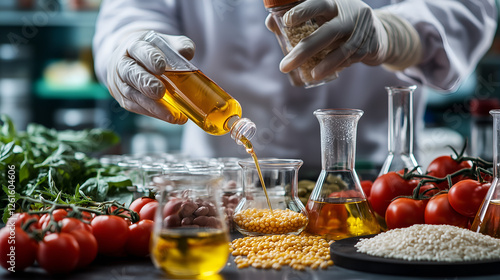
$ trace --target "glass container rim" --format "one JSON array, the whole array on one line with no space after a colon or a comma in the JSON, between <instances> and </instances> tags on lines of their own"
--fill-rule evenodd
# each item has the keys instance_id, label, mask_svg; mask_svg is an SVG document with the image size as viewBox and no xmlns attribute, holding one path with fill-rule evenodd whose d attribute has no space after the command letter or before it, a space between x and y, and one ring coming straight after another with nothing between
<instances>
[{"instance_id":1,"label":"glass container rim","mask_svg":"<svg viewBox=\"0 0 500 280\"><path fill-rule=\"evenodd\" d=\"M335 108L331 109L318 109L313 112L314 115L357 115L362 116L364 113L364 111L359 109L343 108Z\"/></svg>"},{"instance_id":2,"label":"glass container rim","mask_svg":"<svg viewBox=\"0 0 500 280\"><path fill-rule=\"evenodd\" d=\"M293 168L291 169L302 166L303 162L303 160L299 159L289 159L269 158L264 158L262 159L258 159L259 167L262 169L275 169L282 168L280 169ZM255 162L253 159L246 159L238 161L238 164L243 168L251 168L256 169Z\"/></svg>"},{"instance_id":3,"label":"glass container rim","mask_svg":"<svg viewBox=\"0 0 500 280\"><path fill-rule=\"evenodd\" d=\"M412 90L412 91L416 89L418 87L415 85L395 85L393 86L386 86L385 89L388 90Z\"/></svg>"},{"instance_id":4,"label":"glass container rim","mask_svg":"<svg viewBox=\"0 0 500 280\"><path fill-rule=\"evenodd\" d=\"M488 112L492 115L499 114L500 114L500 109L493 109Z\"/></svg>"}]
</instances>

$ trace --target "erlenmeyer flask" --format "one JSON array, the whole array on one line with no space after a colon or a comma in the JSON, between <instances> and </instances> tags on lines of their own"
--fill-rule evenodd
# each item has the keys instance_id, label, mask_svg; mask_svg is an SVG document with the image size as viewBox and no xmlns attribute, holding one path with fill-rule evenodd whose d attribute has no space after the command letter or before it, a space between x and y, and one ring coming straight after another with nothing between
<instances>
[{"instance_id":1,"label":"erlenmeyer flask","mask_svg":"<svg viewBox=\"0 0 500 280\"><path fill-rule=\"evenodd\" d=\"M379 173L379 176L387 173L391 171L397 172L406 168L411 170L418 166L418 164L413 154L413 93L417 86L394 86L386 87L388 94L388 122L389 126L388 131L388 155ZM421 175L422 173L420 166L417 170Z\"/></svg>"},{"instance_id":2,"label":"erlenmeyer flask","mask_svg":"<svg viewBox=\"0 0 500 280\"><path fill-rule=\"evenodd\" d=\"M494 177L489 190L475 218L471 227L471 230L485 234L496 238L500 238L500 160L500 109L490 110L490 113L493 117L493 129L494 133L493 138L493 175Z\"/></svg>"},{"instance_id":3,"label":"erlenmeyer flask","mask_svg":"<svg viewBox=\"0 0 500 280\"><path fill-rule=\"evenodd\" d=\"M320 124L322 165L322 169L314 189L311 194L306 206L309 216L309 223L306 231L312 234L324 236L329 239L336 240L357 236L379 233L380 227L361 187L359 179L355 171L355 148L358 119L363 115L363 111L354 109L321 109L314 112Z\"/></svg>"}]
</instances>

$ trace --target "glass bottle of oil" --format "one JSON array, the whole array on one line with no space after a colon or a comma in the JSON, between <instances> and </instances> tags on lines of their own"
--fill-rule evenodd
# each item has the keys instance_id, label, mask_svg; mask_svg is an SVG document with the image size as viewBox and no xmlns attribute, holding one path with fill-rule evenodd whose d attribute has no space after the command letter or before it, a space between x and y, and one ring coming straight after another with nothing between
<instances>
[{"instance_id":1,"label":"glass bottle of oil","mask_svg":"<svg viewBox=\"0 0 500 280\"><path fill-rule=\"evenodd\" d=\"M500 238L500 145L500 109L495 109L490 111L490 113L493 117L493 175L494 177L489 190L479 210L474 219L471 230L485 234L496 238Z\"/></svg>"},{"instance_id":2,"label":"glass bottle of oil","mask_svg":"<svg viewBox=\"0 0 500 280\"><path fill-rule=\"evenodd\" d=\"M314 112L320 124L322 170L307 203L306 207L309 217L309 223L306 229L309 234L320 235L332 240L338 240L350 237L379 233L380 226L362 190L359 179L354 168L355 164L355 151L357 124L364 111L353 109L321 109Z\"/></svg>"},{"instance_id":3,"label":"glass bottle of oil","mask_svg":"<svg viewBox=\"0 0 500 280\"><path fill-rule=\"evenodd\" d=\"M415 84L412 86L392 86L386 87L388 95L388 154L384 163L379 173L379 176L387 173L391 171L397 172L404 169L412 170L417 167L417 172L421 174L422 172L413 154L413 93L416 88Z\"/></svg>"},{"instance_id":4,"label":"glass bottle of oil","mask_svg":"<svg viewBox=\"0 0 500 280\"><path fill-rule=\"evenodd\" d=\"M241 138L251 139L255 133L256 129L255 124L248 119L242 117L242 110L238 101L231 96L195 66L173 49L169 45L162 37L153 31L150 31L143 39L150 43L162 52L167 62L167 65L164 73L156 76L166 85L166 91L163 99L169 104L175 107L206 132L215 135L223 135L230 132L231 137L239 144L242 145Z\"/></svg>"}]
</instances>

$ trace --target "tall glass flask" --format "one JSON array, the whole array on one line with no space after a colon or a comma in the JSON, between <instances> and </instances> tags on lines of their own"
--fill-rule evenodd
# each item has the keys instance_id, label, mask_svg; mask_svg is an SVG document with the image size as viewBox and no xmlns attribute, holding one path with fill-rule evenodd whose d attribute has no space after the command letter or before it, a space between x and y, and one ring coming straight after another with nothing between
<instances>
[{"instance_id":1,"label":"tall glass flask","mask_svg":"<svg viewBox=\"0 0 500 280\"><path fill-rule=\"evenodd\" d=\"M418 165L413 153L413 93L417 86L394 86L386 87L388 98L388 155L380 171L379 176L387 173L391 171L397 172L406 168L409 170L415 169ZM417 167L417 172L422 173L421 167Z\"/></svg>"},{"instance_id":2,"label":"tall glass flask","mask_svg":"<svg viewBox=\"0 0 500 280\"><path fill-rule=\"evenodd\" d=\"M494 133L493 140L493 175L494 177L490 188L475 218L471 227L471 230L485 234L496 238L500 238L500 160L500 109L490 110L490 114L493 116L493 129Z\"/></svg>"},{"instance_id":3,"label":"tall glass flask","mask_svg":"<svg viewBox=\"0 0 500 280\"><path fill-rule=\"evenodd\" d=\"M321 109L314 112L320 124L322 169L313 191L310 196L306 206L309 216L309 223L306 231L312 234L319 235L332 240L338 240L350 237L379 233L380 227L361 187L360 182L355 170L355 152L357 124L364 111L353 109Z\"/></svg>"}]
</instances>

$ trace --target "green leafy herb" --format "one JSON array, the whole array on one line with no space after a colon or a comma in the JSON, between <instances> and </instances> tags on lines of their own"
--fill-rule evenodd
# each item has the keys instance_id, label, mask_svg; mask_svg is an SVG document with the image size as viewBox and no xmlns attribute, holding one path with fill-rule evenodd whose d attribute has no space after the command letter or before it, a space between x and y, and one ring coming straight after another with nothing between
<instances>
[{"instance_id":1,"label":"green leafy herb","mask_svg":"<svg viewBox=\"0 0 500 280\"><path fill-rule=\"evenodd\" d=\"M102 151L119 143L119 138L114 132L101 129L91 129L76 131L69 130L61 131L50 129L38 124L29 124L25 132L16 131L12 121L7 115L0 115L0 185L2 189L0 193L0 208L7 210L9 202L9 191L14 185L16 195L55 200L59 203L83 205L92 201L116 200L121 203L130 203L134 195L126 188L133 183L115 166L102 166L98 160L89 155Z\"/></svg>"}]
</instances>

